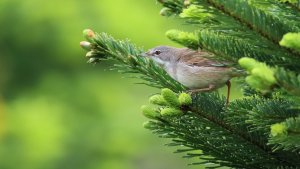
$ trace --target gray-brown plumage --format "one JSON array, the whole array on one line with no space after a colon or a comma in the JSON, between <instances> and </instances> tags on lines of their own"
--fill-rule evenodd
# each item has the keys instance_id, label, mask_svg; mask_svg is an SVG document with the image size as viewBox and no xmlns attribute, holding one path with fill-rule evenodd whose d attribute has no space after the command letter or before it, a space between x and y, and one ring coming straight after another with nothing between
<instances>
[{"instance_id":1,"label":"gray-brown plumage","mask_svg":"<svg viewBox=\"0 0 300 169\"><path fill-rule=\"evenodd\" d=\"M234 77L241 75L241 72L234 68L230 67L223 63L219 62L213 60L213 55L207 52L198 50L198 51L193 50L186 48L177 48L166 46L159 46L149 50L148 52L144 53L144 56L151 58L163 68L164 68L169 75L176 80L185 86L189 88L192 92L211 91L223 86L227 83L228 89L228 97L229 99L230 82L229 80Z\"/></svg>"}]
</instances>

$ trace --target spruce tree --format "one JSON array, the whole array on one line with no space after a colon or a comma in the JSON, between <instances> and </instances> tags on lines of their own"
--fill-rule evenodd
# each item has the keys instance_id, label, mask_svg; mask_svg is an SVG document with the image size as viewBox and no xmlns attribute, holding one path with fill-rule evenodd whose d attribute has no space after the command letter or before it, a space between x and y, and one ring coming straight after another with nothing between
<instances>
[{"instance_id":1,"label":"spruce tree","mask_svg":"<svg viewBox=\"0 0 300 169\"><path fill-rule=\"evenodd\" d=\"M226 62L239 69L244 69L247 75L240 78L239 82L243 87L244 97L231 101L229 105L225 105L225 98L216 91L190 94L187 88L170 77L163 69L150 59L141 56L144 50L134 45L129 40L117 40L105 33L94 33L90 28L83 31L86 41L81 42L81 46L88 51L86 55L89 63L95 63L107 60L113 60L115 64L111 66L122 73L126 73L130 77L138 78L143 80L143 84L162 89L161 93L149 98L150 104L142 106L141 112L151 120L144 123L144 127L163 138L171 138L172 142L167 146L178 146L177 153L185 153L184 158L198 158L200 162L192 164L204 165L208 168L216 168L224 166L234 168L300 168L300 30L300 1L296 0L159 0L163 7L159 14L168 17L175 17L180 18L188 24L194 25L196 30L192 32L186 32L174 29L166 32L167 37L180 44L191 49L208 51L214 55L214 59Z\"/></svg>"}]
</instances>

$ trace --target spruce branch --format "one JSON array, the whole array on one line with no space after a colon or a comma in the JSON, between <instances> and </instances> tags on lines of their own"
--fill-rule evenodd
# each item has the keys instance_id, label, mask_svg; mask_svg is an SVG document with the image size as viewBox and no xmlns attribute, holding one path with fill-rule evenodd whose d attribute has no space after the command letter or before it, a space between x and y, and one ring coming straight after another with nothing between
<instances>
[{"instance_id":1,"label":"spruce branch","mask_svg":"<svg viewBox=\"0 0 300 169\"><path fill-rule=\"evenodd\" d=\"M295 117L300 114L300 111L295 111L295 110L291 108L297 105L296 104L282 99L270 99L266 100L261 100L263 101L259 103L247 114L248 118L245 122L249 124L250 124L251 131L255 131L260 132L265 135L268 136L270 131L269 128L272 124L284 121L286 119L291 117Z\"/></svg>"},{"instance_id":2,"label":"spruce branch","mask_svg":"<svg viewBox=\"0 0 300 169\"><path fill-rule=\"evenodd\" d=\"M251 124L249 127L251 131L254 131L266 136L270 136L268 144L273 146L272 149L274 151L282 150L284 153L288 151L299 153L300 130L299 116L300 118L299 100L295 99L289 99L294 100L293 102L285 100L285 97L281 98L274 97L270 100L262 101L258 102L255 106L247 115L248 117L243 116L243 119L246 123ZM260 71L260 76L249 75L253 76L252 80L258 83L254 83L250 81L248 83L255 88L264 89L268 89L276 83L277 87L284 90L290 94L299 97L299 92L300 86L299 75L297 76L294 72L285 70L286 69L278 67L275 69L267 68L266 65L255 61L255 60L247 58L240 59L240 64L245 68L252 74L254 69L261 69L258 67L266 67L267 71ZM266 77L273 79L271 84L268 85L264 82L268 81ZM269 76L262 76L268 71L270 71ZM260 86L263 84L267 86L264 87ZM241 121L238 125L240 124L245 125ZM267 127L271 127L271 131Z\"/></svg>"},{"instance_id":3,"label":"spruce branch","mask_svg":"<svg viewBox=\"0 0 300 169\"><path fill-rule=\"evenodd\" d=\"M224 99L220 97L217 93L209 93L193 95L193 99L192 104L188 104L188 106L181 107L181 111L185 112L184 115L180 115L173 110L172 112L175 116L165 115L164 110L167 109L162 107L172 105L177 109L179 108L172 102L177 102L174 93L170 93L166 98L172 98L169 102L173 104L168 104L161 102L153 102L153 97L150 98L150 102L161 106L161 117L156 118L157 122L149 121L145 127L162 137L167 138L173 138L173 143L167 144L170 146L178 146L183 145L190 148L176 151L178 152L192 152L198 150L202 150L201 153L189 153L184 157L189 158L198 157L205 161L196 164L208 163L210 162L224 166L242 168L241 166L245 165L249 168L256 166L262 167L270 166L268 167L282 165L284 162L286 166L293 166L293 158L290 159L279 157L271 151L271 147L266 146L268 136L264 136L263 140L259 135L250 130L244 130L238 125L233 125L229 122L232 116L228 116L228 112L222 114L224 107ZM246 146L252 151L257 151L255 156L264 156L265 162L252 156L254 152L252 152L250 156L245 150ZM224 155L228 149L237 149L229 157ZM231 158L236 158L238 155L239 161L235 161ZM268 102L262 103L262 105L268 106ZM263 123L264 128L269 129L270 125L266 127ZM208 155L214 158L204 158ZM258 164L263 162L263 166ZM155 98L159 98L156 94ZM276 105L281 106L277 102ZM214 134L214 138L210 137ZM162 89L163 94L165 89ZM233 116L233 118L240 116ZM265 100L261 99L260 102ZM253 108L250 105L249 108ZM161 103L164 103L164 106Z\"/></svg>"},{"instance_id":4,"label":"spruce branch","mask_svg":"<svg viewBox=\"0 0 300 169\"><path fill-rule=\"evenodd\" d=\"M132 77L144 80L145 81L141 82L153 87L167 87L175 91L181 91L185 90L185 87L173 79L160 67L151 60L147 58L142 56L143 50L139 48L134 45L128 40L123 41L117 40L110 36L105 33L96 33L90 38L86 38L91 42L82 42L81 45L84 48L90 50L86 55L89 63L97 63L103 60L111 60L117 62L114 65L113 69L117 69L120 73L135 74Z\"/></svg>"},{"instance_id":5,"label":"spruce branch","mask_svg":"<svg viewBox=\"0 0 300 169\"><path fill-rule=\"evenodd\" d=\"M298 0L274 0L272 1L281 2L287 4L287 5L292 7L295 8L295 9L300 11L300 1Z\"/></svg>"},{"instance_id":6,"label":"spruce branch","mask_svg":"<svg viewBox=\"0 0 300 169\"><path fill-rule=\"evenodd\" d=\"M296 96L300 97L300 75L297 75L295 72L287 70L281 67L272 68L267 66L266 64L262 63L250 58L241 58L239 61L240 65L247 70L249 74L247 78L246 76L246 81L250 86L263 92L269 92L275 88L279 88L284 90L290 94Z\"/></svg>"},{"instance_id":7,"label":"spruce branch","mask_svg":"<svg viewBox=\"0 0 300 169\"><path fill-rule=\"evenodd\" d=\"M291 94L296 96L300 96L300 75L295 75L297 74L291 71L286 70L283 68L277 68L275 72L275 77L277 80L278 85L282 87L283 89Z\"/></svg>"},{"instance_id":8,"label":"spruce branch","mask_svg":"<svg viewBox=\"0 0 300 169\"><path fill-rule=\"evenodd\" d=\"M207 162L212 162L217 165L222 165L240 168L246 165L250 168L259 164L263 164L266 166L282 165L287 166L291 166L289 160L283 159L279 159L270 151L259 143L256 143L254 139L250 137L249 133L240 131L229 123L227 122L223 112L224 108L224 98L220 97L217 93L206 93L193 95L192 103L186 94L181 94L175 97L176 94L168 90L163 91L162 95L168 107L162 107L156 110L144 106L142 109L145 115L150 118L158 121L154 123L149 122L147 128L151 128L157 133L164 137L177 138L181 140L179 143L195 150L202 150L201 159ZM148 80L152 86L167 86L175 91L181 91L185 89L182 85L172 79L153 62L141 56L142 50L134 46L128 41L120 41L116 40L104 33L100 34L95 34L88 31L86 38L89 42L80 43L84 48L90 50L88 53L89 60L92 59L92 63L99 62L103 60L113 60L120 63L115 67L123 72L138 73L142 74L144 80ZM225 155L230 149L235 151L229 156ZM189 152L188 157L194 157L198 155ZM152 102L157 103L153 97ZM208 155L214 157L208 159ZM208 137L212 135L217 137ZM184 116L181 112L185 112Z\"/></svg>"},{"instance_id":9,"label":"spruce branch","mask_svg":"<svg viewBox=\"0 0 300 169\"><path fill-rule=\"evenodd\" d=\"M274 146L273 147L274 151L281 150L296 152L300 153L300 116L296 117L292 117L285 120L284 122L280 123L273 124L271 127L271 133L269 141L269 144Z\"/></svg>"},{"instance_id":10,"label":"spruce branch","mask_svg":"<svg viewBox=\"0 0 300 169\"><path fill-rule=\"evenodd\" d=\"M82 48L88 50L87 57L90 63L96 63L105 60L112 60L116 62L113 68L120 72L130 74L144 80L143 83L154 87L163 88L162 93L153 96L148 100L152 105L144 105L141 109L144 115L152 121L144 123L144 127L164 138L171 138L172 142L167 146L180 146L176 153L186 153L185 158L198 158L202 161L193 164L207 164L209 168L217 168L223 166L238 168L298 168L300 164L299 160L300 108L299 104L300 82L299 77L300 67L298 63L300 54L296 52L298 45L298 38L289 34L278 44L283 35L289 32L300 32L299 14L297 10L275 0L228 0L158 0L164 7L160 13L164 16L178 16L187 23L197 26L196 30L192 33L175 30L169 30L166 34L170 39L189 48L205 50L213 53L215 58L223 61L238 62L246 69L249 75L245 80L249 85L245 85L247 90L248 97L232 101L228 106L224 105L224 98L216 92L191 94L184 93L185 87L173 79L159 66L152 61L142 56L143 50L127 41L116 40L105 33L97 34L90 30L85 30L84 35L87 41L81 43Z\"/></svg>"},{"instance_id":11,"label":"spruce branch","mask_svg":"<svg viewBox=\"0 0 300 169\"><path fill-rule=\"evenodd\" d=\"M299 11L286 6L273 0L263 0L265 1L257 0L249 0L251 1L243 0L231 0L227 1L221 0L208 0L210 3L221 11L236 19L236 20L245 25L251 29L259 33L263 36L272 41L276 46L283 35L289 32L300 32L300 22L299 24L300 16ZM292 50L287 50L285 51L296 56L300 58L300 53Z\"/></svg>"},{"instance_id":12,"label":"spruce branch","mask_svg":"<svg viewBox=\"0 0 300 169\"><path fill-rule=\"evenodd\" d=\"M235 1L237 0L209 0L210 2L221 10L230 15L251 28L252 29L258 32L262 35L275 42L278 43L281 38L285 33L290 32L300 32L300 26L299 21L300 17L299 12L289 8L282 4L277 2L277 3L272 0L263 0L265 1L257 0L250 0L252 1L241 0Z\"/></svg>"},{"instance_id":13,"label":"spruce branch","mask_svg":"<svg viewBox=\"0 0 300 169\"><path fill-rule=\"evenodd\" d=\"M237 62L238 59L245 56L254 58L260 61L266 62L270 65L278 65L293 70L300 70L299 64L296 64L297 60L296 54L288 51L284 48L279 47L279 45L272 42L253 31L248 29L246 25L241 25L238 21L233 18L228 16L212 6L206 1L193 1L194 4L182 9L182 11L179 16L185 20L188 24L196 24L199 29L194 33L198 38L198 42L195 42L193 37L185 41L180 36L183 32L178 31L178 37L174 39L174 32L172 29L172 36L168 36L171 40L195 49L197 44L199 48L207 50L215 54L215 57L220 60L225 60L233 62ZM184 34L190 34L189 32Z\"/></svg>"}]
</instances>

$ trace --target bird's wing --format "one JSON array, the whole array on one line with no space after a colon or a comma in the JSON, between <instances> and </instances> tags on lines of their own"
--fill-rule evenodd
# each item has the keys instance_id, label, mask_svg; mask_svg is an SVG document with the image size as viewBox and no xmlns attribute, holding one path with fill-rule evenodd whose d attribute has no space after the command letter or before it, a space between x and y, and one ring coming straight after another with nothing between
<instances>
[{"instance_id":1,"label":"bird's wing","mask_svg":"<svg viewBox=\"0 0 300 169\"><path fill-rule=\"evenodd\" d=\"M195 51L190 49L186 49L186 50L183 55L182 54L178 62L183 62L190 66L205 67L227 67L227 65L223 63L222 63L209 59L213 57L213 54L203 51Z\"/></svg>"}]
</instances>

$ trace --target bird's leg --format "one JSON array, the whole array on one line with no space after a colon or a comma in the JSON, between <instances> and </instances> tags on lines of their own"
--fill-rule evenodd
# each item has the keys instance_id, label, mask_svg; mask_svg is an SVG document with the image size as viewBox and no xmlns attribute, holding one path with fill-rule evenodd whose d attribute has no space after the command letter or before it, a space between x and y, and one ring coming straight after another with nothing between
<instances>
[{"instance_id":1,"label":"bird's leg","mask_svg":"<svg viewBox=\"0 0 300 169\"><path fill-rule=\"evenodd\" d=\"M215 89L215 85L209 85L209 87L205 88L198 89L194 89L188 90L188 92L193 93L199 92L203 92L210 91Z\"/></svg>"},{"instance_id":2,"label":"bird's leg","mask_svg":"<svg viewBox=\"0 0 300 169\"><path fill-rule=\"evenodd\" d=\"M230 92L231 84L232 83L228 80L226 83L228 90L227 88L227 93L226 106L229 104Z\"/></svg>"},{"instance_id":3,"label":"bird's leg","mask_svg":"<svg viewBox=\"0 0 300 169\"><path fill-rule=\"evenodd\" d=\"M197 89L193 89L187 91L190 93L205 92L210 91L215 89L215 85L209 85L209 87L205 88ZM229 80L226 82L227 87L227 91L226 106L229 104L230 95L231 83Z\"/></svg>"}]
</instances>

